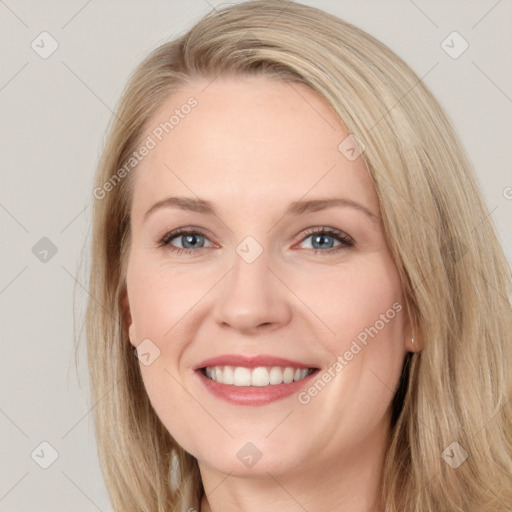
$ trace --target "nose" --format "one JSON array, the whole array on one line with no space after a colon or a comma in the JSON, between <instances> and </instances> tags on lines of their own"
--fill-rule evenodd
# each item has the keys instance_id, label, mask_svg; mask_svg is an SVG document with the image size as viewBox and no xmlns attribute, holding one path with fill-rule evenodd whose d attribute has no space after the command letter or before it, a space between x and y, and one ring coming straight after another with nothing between
<instances>
[{"instance_id":1,"label":"nose","mask_svg":"<svg viewBox=\"0 0 512 512\"><path fill-rule=\"evenodd\" d=\"M233 263L233 267L220 288L218 298L215 302L214 316L217 323L224 329L229 327L243 334L255 334L264 330L269 332L284 326L290 321L291 317L290 297L291 293L273 269L269 268L269 263L265 250L255 261L248 263L236 253Z\"/></svg>"}]
</instances>

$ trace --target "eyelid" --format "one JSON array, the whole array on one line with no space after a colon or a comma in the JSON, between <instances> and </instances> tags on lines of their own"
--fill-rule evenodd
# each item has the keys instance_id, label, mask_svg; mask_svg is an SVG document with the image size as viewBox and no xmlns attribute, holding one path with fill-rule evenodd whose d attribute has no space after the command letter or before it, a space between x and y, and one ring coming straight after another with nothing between
<instances>
[{"instance_id":1,"label":"eyelid","mask_svg":"<svg viewBox=\"0 0 512 512\"><path fill-rule=\"evenodd\" d=\"M330 235L343 241L347 244L355 245L355 240L347 233L343 230L326 226L318 226L316 227L308 228L299 235L300 237L298 241L299 243L303 241L313 235L323 233ZM326 250L321 252L327 252Z\"/></svg>"},{"instance_id":2,"label":"eyelid","mask_svg":"<svg viewBox=\"0 0 512 512\"><path fill-rule=\"evenodd\" d=\"M161 245L169 245L170 241L175 238L179 238L181 236L185 236L188 234L195 234L200 235L206 238L214 245L217 245L211 239L212 237L207 230L194 226L184 226L170 231L164 230L163 234L157 238L159 247Z\"/></svg>"},{"instance_id":3,"label":"eyelid","mask_svg":"<svg viewBox=\"0 0 512 512\"><path fill-rule=\"evenodd\" d=\"M188 254L203 252L200 250L211 248L217 245L203 228L192 226L184 226L164 233L158 240L158 247L166 248L174 253L180 254L184 252ZM349 234L342 230L326 226L314 226L302 231L298 236L294 245L299 244L307 239L311 236L318 234L325 234L334 238L339 242L339 245L325 250L321 249L303 249L304 251L316 254L323 253L332 254L355 246L355 240ZM189 248L181 248L172 246L170 242L174 239L188 235L200 235L209 241L213 245L209 247Z\"/></svg>"}]
</instances>

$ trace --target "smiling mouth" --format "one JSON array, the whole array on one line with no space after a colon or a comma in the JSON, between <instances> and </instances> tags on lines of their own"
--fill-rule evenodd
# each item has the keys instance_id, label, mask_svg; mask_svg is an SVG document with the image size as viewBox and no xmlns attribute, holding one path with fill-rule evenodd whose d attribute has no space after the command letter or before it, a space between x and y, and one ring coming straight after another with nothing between
<instances>
[{"instance_id":1,"label":"smiling mouth","mask_svg":"<svg viewBox=\"0 0 512 512\"><path fill-rule=\"evenodd\" d=\"M318 368L300 368L273 366L262 366L253 368L249 368L241 366L234 366L225 365L221 366L205 367L199 369L203 376L213 381L224 384L242 387L263 387L284 384L288 384L302 380L318 370Z\"/></svg>"}]
</instances>

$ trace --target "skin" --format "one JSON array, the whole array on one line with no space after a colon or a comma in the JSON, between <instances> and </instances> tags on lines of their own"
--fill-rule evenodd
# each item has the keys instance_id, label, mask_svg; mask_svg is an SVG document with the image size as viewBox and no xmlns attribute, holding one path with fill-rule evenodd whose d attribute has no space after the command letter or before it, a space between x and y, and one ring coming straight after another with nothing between
<instances>
[{"instance_id":1,"label":"skin","mask_svg":"<svg viewBox=\"0 0 512 512\"><path fill-rule=\"evenodd\" d=\"M144 385L155 411L174 439L198 460L206 495L200 511L351 511L383 510L378 493L385 451L389 441L390 408L406 352L414 350L399 277L389 251L382 226L377 197L362 157L350 162L337 148L348 134L326 102L303 85L292 85L260 77L220 77L211 83L199 81L168 97L149 122L147 135L193 95L199 104L140 162L134 184L131 222L132 236L127 276L130 342L135 346L148 337L161 353L149 366L141 364ZM301 404L294 395L263 406L234 406L215 397L206 390L191 367L207 358L229 353L275 355L309 363L324 370L331 367L339 354L344 354L358 334L374 324L396 301L404 306L308 404ZM376 219L355 208L343 206L293 216L282 213L293 200L345 197L366 207ZM206 199L216 204L217 216L171 208L158 209L144 221L144 215L154 203L172 195ZM192 226L201 230L191 254L177 254L157 243L166 233L179 228ZM317 244L307 228L337 228L354 239L354 247L345 247L335 238ZM235 250L246 236L252 236L264 251L253 263L247 263ZM254 444L263 456L253 467L245 467L236 454L248 441ZM172 248L186 247L184 237L172 238Z\"/></svg>"}]
</instances>

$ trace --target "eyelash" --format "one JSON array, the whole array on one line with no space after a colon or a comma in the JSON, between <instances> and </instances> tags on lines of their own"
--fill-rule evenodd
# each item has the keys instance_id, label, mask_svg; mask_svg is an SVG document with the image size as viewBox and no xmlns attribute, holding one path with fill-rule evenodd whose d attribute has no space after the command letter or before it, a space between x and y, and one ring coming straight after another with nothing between
<instances>
[{"instance_id":1,"label":"eyelash","mask_svg":"<svg viewBox=\"0 0 512 512\"><path fill-rule=\"evenodd\" d=\"M312 228L306 231L300 241L301 242L313 235L320 234L325 234L331 236L342 244L339 246L325 250L319 249L304 249L307 251L315 253L326 253L330 254L353 247L355 244L354 240L347 234L337 229L323 227L321 228ZM184 253L189 254L200 251L202 249L206 249L209 247L202 247L198 249L186 249L173 247L170 243L172 240L181 236L194 235L199 235L206 238L205 234L198 230L179 229L165 234L158 243L158 247L164 247L179 255Z\"/></svg>"}]
</instances>

